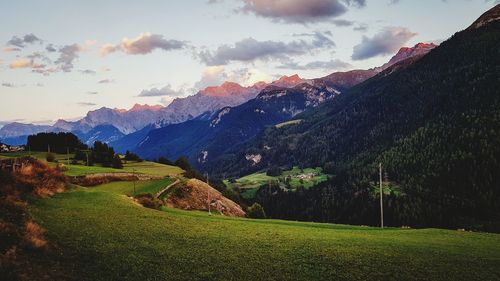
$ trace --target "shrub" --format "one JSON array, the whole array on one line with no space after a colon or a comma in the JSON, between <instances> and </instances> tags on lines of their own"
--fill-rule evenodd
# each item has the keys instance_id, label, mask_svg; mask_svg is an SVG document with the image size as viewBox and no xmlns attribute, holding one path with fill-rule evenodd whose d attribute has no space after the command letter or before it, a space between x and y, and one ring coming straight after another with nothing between
<instances>
[{"instance_id":1,"label":"shrub","mask_svg":"<svg viewBox=\"0 0 500 281\"><path fill-rule=\"evenodd\" d=\"M138 155L127 150L125 155L124 160L129 161L133 161L142 162L142 160Z\"/></svg>"},{"instance_id":2,"label":"shrub","mask_svg":"<svg viewBox=\"0 0 500 281\"><path fill-rule=\"evenodd\" d=\"M49 162L55 162L55 155L52 153L47 153L46 157L46 161Z\"/></svg>"},{"instance_id":3,"label":"shrub","mask_svg":"<svg viewBox=\"0 0 500 281\"><path fill-rule=\"evenodd\" d=\"M161 156L163 157L159 157L159 159L157 161L158 163L166 165L173 165L172 161L171 161L165 157Z\"/></svg>"},{"instance_id":4,"label":"shrub","mask_svg":"<svg viewBox=\"0 0 500 281\"><path fill-rule=\"evenodd\" d=\"M116 169L122 169L123 167L122 161L121 160L119 156L120 155L114 155L112 163L112 167Z\"/></svg>"},{"instance_id":5,"label":"shrub","mask_svg":"<svg viewBox=\"0 0 500 281\"><path fill-rule=\"evenodd\" d=\"M267 170L266 175L269 176L276 177L281 175L282 171L279 167L272 167Z\"/></svg>"},{"instance_id":6,"label":"shrub","mask_svg":"<svg viewBox=\"0 0 500 281\"><path fill-rule=\"evenodd\" d=\"M266 217L265 211L261 205L257 203L255 203L250 207L249 207L247 211L247 215L249 218L260 219L265 219Z\"/></svg>"},{"instance_id":7,"label":"shrub","mask_svg":"<svg viewBox=\"0 0 500 281\"><path fill-rule=\"evenodd\" d=\"M136 201L145 207L148 208L159 210L163 206L163 202L157 198L155 198L152 194L148 193L142 193L135 196Z\"/></svg>"}]
</instances>

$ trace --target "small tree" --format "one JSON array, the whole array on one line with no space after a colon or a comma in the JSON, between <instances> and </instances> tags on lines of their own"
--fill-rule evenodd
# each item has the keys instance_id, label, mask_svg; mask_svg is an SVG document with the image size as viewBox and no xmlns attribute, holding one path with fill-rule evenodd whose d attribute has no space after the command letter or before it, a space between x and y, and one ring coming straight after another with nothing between
<instances>
[{"instance_id":1,"label":"small tree","mask_svg":"<svg viewBox=\"0 0 500 281\"><path fill-rule=\"evenodd\" d=\"M55 155L52 153L47 153L46 157L46 161L49 162L55 162Z\"/></svg>"},{"instance_id":2,"label":"small tree","mask_svg":"<svg viewBox=\"0 0 500 281\"><path fill-rule=\"evenodd\" d=\"M135 161L139 162L143 160L138 156L138 155L127 150L125 155L124 160L129 161Z\"/></svg>"},{"instance_id":3,"label":"small tree","mask_svg":"<svg viewBox=\"0 0 500 281\"><path fill-rule=\"evenodd\" d=\"M249 218L260 219L265 219L266 217L265 211L261 205L257 203L255 203L250 207L248 208L247 215Z\"/></svg>"},{"instance_id":4,"label":"small tree","mask_svg":"<svg viewBox=\"0 0 500 281\"><path fill-rule=\"evenodd\" d=\"M122 169L123 167L122 161L121 160L119 156L120 155L114 155L112 163L112 167L116 169Z\"/></svg>"},{"instance_id":5,"label":"small tree","mask_svg":"<svg viewBox=\"0 0 500 281\"><path fill-rule=\"evenodd\" d=\"M267 177L268 176L276 177L281 175L282 171L279 167L274 166L270 168L269 168L266 173Z\"/></svg>"},{"instance_id":6,"label":"small tree","mask_svg":"<svg viewBox=\"0 0 500 281\"><path fill-rule=\"evenodd\" d=\"M165 157L162 156L158 158L157 162L161 164L168 165L173 165L173 164L170 160Z\"/></svg>"}]
</instances>

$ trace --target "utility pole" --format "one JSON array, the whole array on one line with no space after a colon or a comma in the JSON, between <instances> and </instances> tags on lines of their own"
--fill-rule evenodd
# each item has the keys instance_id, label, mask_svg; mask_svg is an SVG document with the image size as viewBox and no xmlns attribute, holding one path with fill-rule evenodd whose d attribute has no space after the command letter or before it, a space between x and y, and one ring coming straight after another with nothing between
<instances>
[{"instance_id":1,"label":"utility pole","mask_svg":"<svg viewBox=\"0 0 500 281\"><path fill-rule=\"evenodd\" d=\"M383 212L383 196L382 179L382 163L380 163L379 166L379 173L380 191L380 214L381 224L381 228L384 228L384 222L383 217L384 219Z\"/></svg>"},{"instance_id":2,"label":"utility pole","mask_svg":"<svg viewBox=\"0 0 500 281\"><path fill-rule=\"evenodd\" d=\"M69 167L69 147L67 147L67 164Z\"/></svg>"},{"instance_id":3,"label":"utility pole","mask_svg":"<svg viewBox=\"0 0 500 281\"><path fill-rule=\"evenodd\" d=\"M133 183L134 193L134 197L136 194L136 187L135 168L133 170Z\"/></svg>"},{"instance_id":4,"label":"utility pole","mask_svg":"<svg viewBox=\"0 0 500 281\"><path fill-rule=\"evenodd\" d=\"M210 189L207 189L208 203L208 211L210 217L211 215L211 202L210 193ZM209 184L209 176L207 171L206 176L206 182L208 186Z\"/></svg>"},{"instance_id":5,"label":"utility pole","mask_svg":"<svg viewBox=\"0 0 500 281\"><path fill-rule=\"evenodd\" d=\"M48 146L48 153L50 153L50 143Z\"/></svg>"}]
</instances>

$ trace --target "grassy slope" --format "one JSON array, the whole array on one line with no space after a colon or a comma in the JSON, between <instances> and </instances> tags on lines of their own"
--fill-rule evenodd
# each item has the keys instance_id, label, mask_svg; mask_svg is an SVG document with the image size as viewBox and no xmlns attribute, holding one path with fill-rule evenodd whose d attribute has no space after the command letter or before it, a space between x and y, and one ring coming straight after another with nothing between
<instances>
[{"instance_id":1,"label":"grassy slope","mask_svg":"<svg viewBox=\"0 0 500 281\"><path fill-rule=\"evenodd\" d=\"M135 183L135 188L136 194L145 193L149 193L154 195L176 180L173 178L164 178L166 179L151 181L139 181ZM126 195L129 196L133 196L134 192L134 182L113 182L99 186L98 190L103 190L109 192Z\"/></svg>"},{"instance_id":2,"label":"grassy slope","mask_svg":"<svg viewBox=\"0 0 500 281\"><path fill-rule=\"evenodd\" d=\"M120 182L89 189L79 188L53 197L34 201L31 210L34 217L47 229L50 239L58 243L59 249L53 258L62 263L77 279L100 280L259 280L498 280L500 276L500 235L430 229L420 230L385 229L267 220L234 219L217 216L208 217L205 213L167 209L163 212L143 208L134 204L121 194L130 192L130 186Z\"/></svg>"},{"instance_id":3,"label":"grassy slope","mask_svg":"<svg viewBox=\"0 0 500 281\"><path fill-rule=\"evenodd\" d=\"M319 175L311 179L304 179L302 184L299 178L293 177L302 173L299 167L293 167L293 170L283 171L279 177L275 177L267 176L265 172L261 172L248 175L241 178L237 179L235 183L231 183L227 180L223 182L229 187L233 188L237 187L246 190L241 193L244 198L251 198L255 197L255 194L260 186L266 184L270 181L276 181L280 178L283 178L288 176L292 176L290 184L293 188L297 188L300 186L304 186L304 188L310 188L316 184L327 180L327 175L322 173L322 168L308 168L304 169L303 173L306 174L314 172ZM284 188L286 184L281 183L282 187Z\"/></svg>"},{"instance_id":4,"label":"grassy slope","mask_svg":"<svg viewBox=\"0 0 500 281\"><path fill-rule=\"evenodd\" d=\"M125 164L123 169L115 169L107 167L102 167L97 165L88 167L83 165L77 165L67 164L67 158L66 154L58 154L54 153L55 158L61 163L66 165L68 169L65 174L69 176L79 176L98 173L114 173L133 172L145 174L156 175L180 175L184 170L174 166L169 166L157 163L145 161L143 162L129 162ZM17 152L15 153L4 153L0 154L0 158L19 157L28 156L30 152ZM47 152L32 152L31 156L40 160L45 161ZM48 164L55 167L57 163L50 163Z\"/></svg>"}]
</instances>

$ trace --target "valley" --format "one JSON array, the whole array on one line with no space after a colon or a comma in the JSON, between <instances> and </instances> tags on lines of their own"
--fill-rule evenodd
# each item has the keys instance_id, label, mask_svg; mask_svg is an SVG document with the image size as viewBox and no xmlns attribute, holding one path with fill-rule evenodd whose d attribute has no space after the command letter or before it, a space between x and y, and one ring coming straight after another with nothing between
<instances>
[{"instance_id":1,"label":"valley","mask_svg":"<svg viewBox=\"0 0 500 281\"><path fill-rule=\"evenodd\" d=\"M361 280L401 279L408 280L494 280L500 276L500 272L495 265L500 261L500 236L496 234L476 233L453 230L385 228L268 220L240 219L197 211L187 211L163 207L159 210L145 208L132 201L130 197L134 192L154 194L174 180L167 178L163 180L133 182L114 182L86 188L72 185L67 191L45 198L30 198L28 212L43 228L52 246L43 252L43 260L37 251L28 255L31 268L25 274L43 274L46 281L55 278L69 280L135 280L139 279L198 280L238 279L243 280L309 280L314 279ZM150 170L144 166L142 173L158 173L158 167ZM166 166L161 173L170 174L174 167ZM53 268L60 268L57 272L47 270L48 260ZM299 168L284 173L301 173ZM305 168L304 172L319 171Z\"/></svg>"},{"instance_id":2,"label":"valley","mask_svg":"<svg viewBox=\"0 0 500 281\"><path fill-rule=\"evenodd\" d=\"M431 1L314 0L156 1L64 1L60 2L24 0L0 2L0 24L10 27L0 33L0 281L193 280L291 281L340 280L350 281L429 280L500 281L500 0Z\"/></svg>"}]
</instances>

